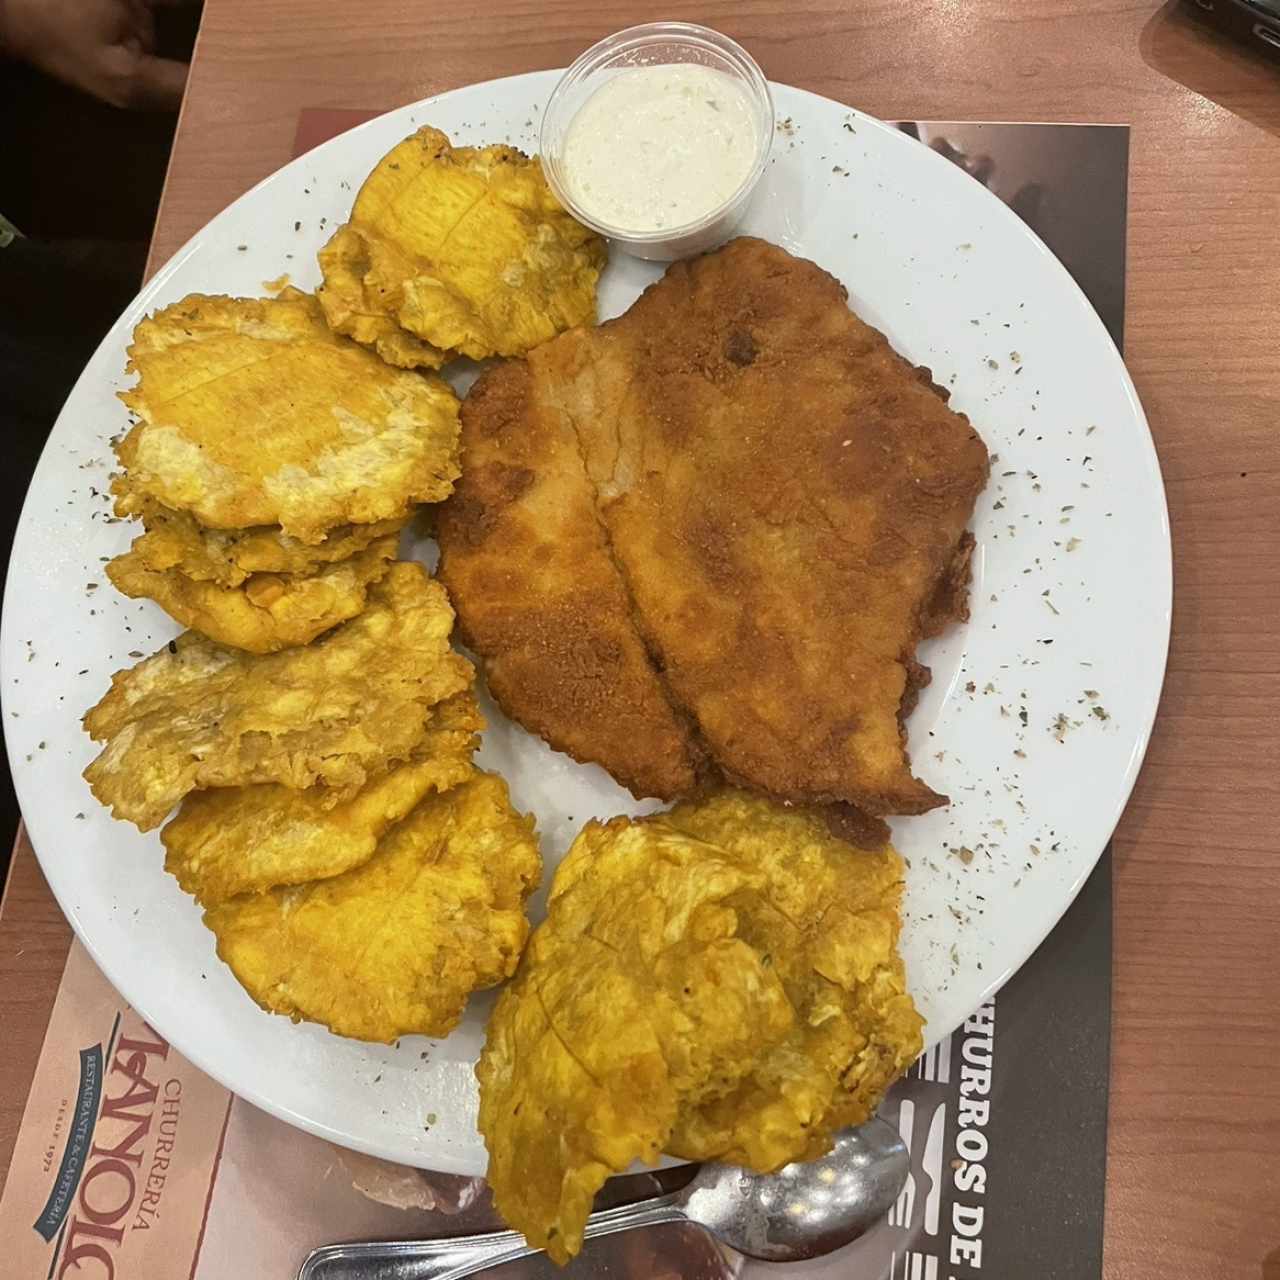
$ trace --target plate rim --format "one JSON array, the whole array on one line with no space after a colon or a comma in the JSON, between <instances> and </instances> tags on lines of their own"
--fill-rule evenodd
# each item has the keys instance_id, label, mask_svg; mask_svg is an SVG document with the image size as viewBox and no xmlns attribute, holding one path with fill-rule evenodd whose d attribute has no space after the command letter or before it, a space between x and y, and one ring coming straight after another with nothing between
<instances>
[{"instance_id":1,"label":"plate rim","mask_svg":"<svg viewBox=\"0 0 1280 1280\"><path fill-rule=\"evenodd\" d=\"M1134 747L1118 791L1114 812L1108 815L1108 835L1062 894L1059 909L1046 915L1043 933L985 985L978 1005L988 1002L1029 959L1055 929L1095 869L1129 803L1148 750L1162 699L1171 638L1174 577L1167 494L1154 435L1122 354L1076 280L1042 239L994 193L987 189L988 208L998 207L1006 225L1030 244L1067 286L1085 320L1099 330L1136 423L1143 429L1138 437L1157 500L1151 515L1159 531L1160 563L1147 565L1148 576L1158 590L1162 636L1156 647L1152 700L1143 723L1132 732ZM536 70L462 85L381 112L286 162L253 184L204 223L155 271L121 312L89 360L91 364L124 316L142 312L207 238L210 229L243 203L250 200L314 153L348 137L384 125L387 117L423 111L456 93L490 90L507 93L522 82L539 82L548 92L563 69ZM407 1161L406 1153L334 1128L268 1097L250 1081L231 1084L206 1059L198 1034L181 1028L177 1036L166 1038L188 1061L233 1094L289 1124L339 1146L400 1164L473 1177L473 1162L442 1149ZM17 747L6 733L5 740L23 823L45 881L77 938L116 992L145 1020L148 1013L131 999L112 965L87 934L50 875L21 803L27 786L18 784ZM914 141L896 127L845 102L772 79L769 86L847 112L868 128L897 137L904 145ZM57 424L89 374L88 365L74 382L53 424L23 500L10 559L10 570L31 505L36 477L50 451ZM15 591L15 574L8 572L0 612L0 678L10 673L11 632L16 625L10 607ZM926 1029L926 1048L953 1032L967 1014L950 1027L931 1024ZM949 166L949 160L925 147L937 165ZM0 687L0 706L8 702L6 679Z\"/></svg>"}]
</instances>

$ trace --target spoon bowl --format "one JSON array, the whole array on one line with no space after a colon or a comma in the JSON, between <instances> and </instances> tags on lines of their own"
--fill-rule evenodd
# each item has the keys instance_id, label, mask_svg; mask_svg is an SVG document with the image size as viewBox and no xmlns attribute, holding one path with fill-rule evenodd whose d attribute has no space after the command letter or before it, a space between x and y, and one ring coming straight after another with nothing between
<instances>
[{"instance_id":1,"label":"spoon bowl","mask_svg":"<svg viewBox=\"0 0 1280 1280\"><path fill-rule=\"evenodd\" d=\"M829 1154L811 1162L791 1164L772 1174L760 1174L720 1165L706 1165L677 1196L686 1218L707 1228L723 1243L748 1256L769 1261L799 1261L824 1256L850 1243L886 1214L902 1188L909 1169L909 1155L895 1129L876 1118L860 1127L841 1132Z\"/></svg>"}]
</instances>

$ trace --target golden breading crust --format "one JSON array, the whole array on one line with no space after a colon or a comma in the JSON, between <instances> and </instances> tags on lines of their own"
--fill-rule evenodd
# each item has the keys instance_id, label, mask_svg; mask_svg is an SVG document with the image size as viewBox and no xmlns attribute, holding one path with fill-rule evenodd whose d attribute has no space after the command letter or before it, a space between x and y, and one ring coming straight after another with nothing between
<instances>
[{"instance_id":1,"label":"golden breading crust","mask_svg":"<svg viewBox=\"0 0 1280 1280\"><path fill-rule=\"evenodd\" d=\"M380 539L399 534L407 522L403 519L339 526L329 531L323 541L311 545L285 535L278 527L261 526L238 530L207 529L188 513L172 510L132 491L123 473L113 480L111 491L116 498L115 513L142 519L145 531L132 543L131 552L140 567L158 573L177 570L192 581L211 582L224 587L237 587L254 574L314 575L337 562L349 559Z\"/></svg>"},{"instance_id":2,"label":"golden breading crust","mask_svg":"<svg viewBox=\"0 0 1280 1280\"><path fill-rule=\"evenodd\" d=\"M126 596L148 598L161 606L175 621L219 643L261 655L306 643L358 614L365 604L370 586L386 574L397 553L398 533L373 542L345 561L335 562L310 575L265 573L252 575L237 587L224 587L213 581L191 579L179 568L157 571L147 568L135 548L111 561L105 570L113 585Z\"/></svg>"},{"instance_id":3,"label":"golden breading crust","mask_svg":"<svg viewBox=\"0 0 1280 1280\"><path fill-rule=\"evenodd\" d=\"M702 764L702 751L684 716L674 708L632 622L627 588L611 556L571 425L538 401L528 364L512 361L482 380L464 404L463 493L437 511L438 535L443 551L439 572L453 596L466 602L458 626L462 640L482 658L489 691L508 715L578 761L599 763L637 795L673 799L693 789Z\"/></svg>"},{"instance_id":4,"label":"golden breading crust","mask_svg":"<svg viewBox=\"0 0 1280 1280\"><path fill-rule=\"evenodd\" d=\"M875 815L922 812L946 801L911 773L901 719L924 672L909 681L917 640L963 610L970 547L964 531L988 472L988 451L967 418L951 410L936 387L848 308L844 287L820 268L759 240L743 238L712 254L675 264L622 317L595 328L574 330L481 377L463 409L464 476L440 516L441 568L469 642L495 671L506 661L527 668L502 701L505 710L562 749L600 763L623 782L645 775L635 742L610 730L633 713L625 705L583 706L579 667L554 646L529 644L530 619L553 618L573 636L573 653L645 651L651 669L646 714L673 709L714 766L730 780L796 803L847 802ZM537 514L559 503L575 513L573 539L538 538ZM617 588L579 605L566 584L607 579Z\"/></svg>"},{"instance_id":5,"label":"golden breading crust","mask_svg":"<svg viewBox=\"0 0 1280 1280\"><path fill-rule=\"evenodd\" d=\"M663 1151L690 1159L724 1161L764 1172L826 1152L836 1130L868 1119L888 1086L921 1051L921 1021L907 992L898 943L903 864L894 850L862 851L834 838L821 815L732 791L648 819L588 823L556 873L547 921L534 932L516 977L495 1006L477 1073L480 1084L479 1125L489 1151L488 1181L503 1217L561 1264L577 1253L594 1195L606 1178L639 1159L653 1164Z\"/></svg>"},{"instance_id":6,"label":"golden breading crust","mask_svg":"<svg viewBox=\"0 0 1280 1280\"><path fill-rule=\"evenodd\" d=\"M206 908L240 894L323 879L349 870L371 858L381 836L432 791L446 791L473 775L472 757L485 723L471 690L447 698L432 708L426 735L411 758L370 781L348 801L326 806L324 793L317 789L295 790L275 783L192 793L160 834L166 850L165 868Z\"/></svg>"},{"instance_id":7,"label":"golden breading crust","mask_svg":"<svg viewBox=\"0 0 1280 1280\"><path fill-rule=\"evenodd\" d=\"M83 718L88 734L106 747L84 772L94 794L115 815L148 830L158 825L177 802L192 790L273 782L298 789L324 784L327 804L341 802L390 765L409 758L426 733L430 707L472 685L471 664L450 649L453 613L444 590L417 563L399 562L370 592L368 606L360 615L307 646L264 656L242 653L189 631L149 658L113 676L111 690Z\"/></svg>"},{"instance_id":8,"label":"golden breading crust","mask_svg":"<svg viewBox=\"0 0 1280 1280\"><path fill-rule=\"evenodd\" d=\"M523 353L567 328L594 321L596 284L607 255L603 240L566 214L548 187L539 162L508 146L454 148L440 130L425 126L393 148L371 172L356 197L350 218L318 255L325 284L317 293L331 327L374 349L390 365L434 368L457 354L476 358Z\"/></svg>"},{"instance_id":9,"label":"golden breading crust","mask_svg":"<svg viewBox=\"0 0 1280 1280\"><path fill-rule=\"evenodd\" d=\"M529 929L523 905L540 878L541 866L533 820L511 808L505 782L495 774L481 773L444 793L427 797L380 841L373 856L351 871L297 887L231 899L205 913L205 922L217 938L217 951L255 1001L270 1011L324 1024L337 1034L386 1043L408 1034L444 1036L457 1024L471 992L498 984L514 970Z\"/></svg>"},{"instance_id":10,"label":"golden breading crust","mask_svg":"<svg viewBox=\"0 0 1280 1280\"><path fill-rule=\"evenodd\" d=\"M448 494L457 475L457 398L442 379L392 369L358 345L330 333L315 298L290 289L276 299L241 299L192 295L142 321L134 331L129 367L139 382L120 397L141 419L116 447L131 490L170 508L188 511L203 525L224 530L274 524L302 542L319 543L335 526L407 518L416 503L438 501Z\"/></svg>"}]
</instances>

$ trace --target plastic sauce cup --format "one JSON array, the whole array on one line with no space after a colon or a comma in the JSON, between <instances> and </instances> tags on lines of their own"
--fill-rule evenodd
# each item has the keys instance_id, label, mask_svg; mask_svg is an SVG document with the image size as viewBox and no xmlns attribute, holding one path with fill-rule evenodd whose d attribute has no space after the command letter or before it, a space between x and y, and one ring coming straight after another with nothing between
<instances>
[{"instance_id":1,"label":"plastic sauce cup","mask_svg":"<svg viewBox=\"0 0 1280 1280\"><path fill-rule=\"evenodd\" d=\"M629 28L607 37L581 54L562 77L545 106L540 129L540 154L548 184L563 206L576 218L629 253L645 259L669 261L715 248L731 236L741 219L768 160L774 132L774 108L767 81L754 59L737 43L712 29L688 23L659 22ZM653 231L609 225L572 197L563 169L563 146L570 125L581 106L613 73L626 68L694 62L731 76L745 93L755 112L757 141L755 162L736 192L693 222Z\"/></svg>"}]
</instances>

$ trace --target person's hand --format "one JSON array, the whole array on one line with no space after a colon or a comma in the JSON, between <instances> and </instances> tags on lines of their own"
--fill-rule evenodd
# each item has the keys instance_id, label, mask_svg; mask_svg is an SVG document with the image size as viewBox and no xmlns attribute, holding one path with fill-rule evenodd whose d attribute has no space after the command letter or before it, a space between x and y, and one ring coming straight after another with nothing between
<instances>
[{"instance_id":1,"label":"person's hand","mask_svg":"<svg viewBox=\"0 0 1280 1280\"><path fill-rule=\"evenodd\" d=\"M0 0L0 48L57 78L117 107L144 109L175 109L181 100L188 68L185 63L155 56L154 6L166 0Z\"/></svg>"}]
</instances>

